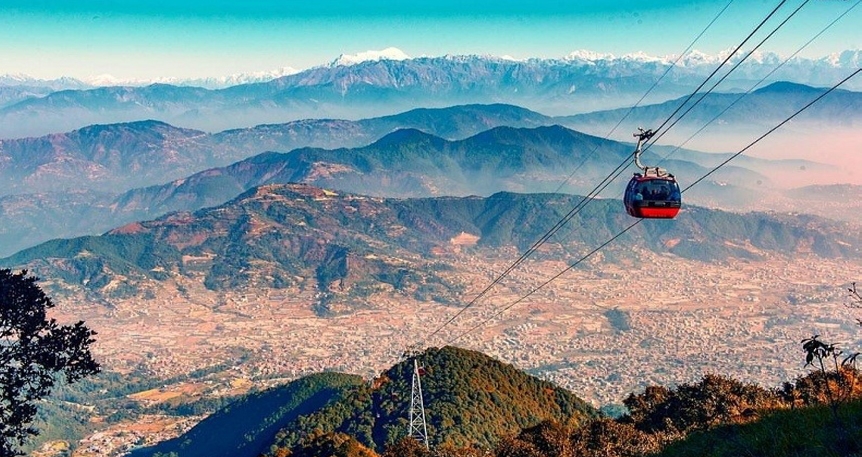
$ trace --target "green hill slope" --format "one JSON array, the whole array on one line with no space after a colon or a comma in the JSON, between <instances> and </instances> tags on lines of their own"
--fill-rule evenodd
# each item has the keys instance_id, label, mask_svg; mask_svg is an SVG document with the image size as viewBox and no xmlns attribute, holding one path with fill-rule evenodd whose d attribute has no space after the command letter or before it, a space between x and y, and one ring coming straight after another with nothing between
<instances>
[{"instance_id":1,"label":"green hill slope","mask_svg":"<svg viewBox=\"0 0 862 457\"><path fill-rule=\"evenodd\" d=\"M349 393L363 385L363 380L357 376L334 373L319 373L299 379L284 386L249 395L210 416L179 438L161 443L157 446L132 453L135 457L151 456L157 453L168 454L172 453L189 457L230 457L243 455L256 456L266 451L274 435L279 429L305 415L311 414L329 404L343 400Z\"/></svg>"},{"instance_id":2,"label":"green hill slope","mask_svg":"<svg viewBox=\"0 0 862 457\"><path fill-rule=\"evenodd\" d=\"M755 456L764 457L790 457L794 456L839 457L859 455L862 450L862 400L840 405L839 413L842 423L837 425L828 406L824 405L802 409L778 411L752 423L741 425L728 425L704 432L695 433L683 440L666 447L657 457L682 457L686 456L717 457Z\"/></svg>"},{"instance_id":3,"label":"green hill slope","mask_svg":"<svg viewBox=\"0 0 862 457\"><path fill-rule=\"evenodd\" d=\"M256 456L263 452L273 453L278 449L301 449L311 445L324 434L345 435L378 452L407 435L413 363L411 358L395 365L371 383L362 383L355 377L330 373L297 380L283 387L247 397L209 417L184 435L155 447L137 451L135 457L174 453L180 457ZM429 439L432 445L450 444L459 446L470 444L491 447L504 437L545 420L552 420L576 424L598 415L594 409L570 392L477 352L451 347L430 349L417 357L426 370L422 380Z\"/></svg>"}]
</instances>

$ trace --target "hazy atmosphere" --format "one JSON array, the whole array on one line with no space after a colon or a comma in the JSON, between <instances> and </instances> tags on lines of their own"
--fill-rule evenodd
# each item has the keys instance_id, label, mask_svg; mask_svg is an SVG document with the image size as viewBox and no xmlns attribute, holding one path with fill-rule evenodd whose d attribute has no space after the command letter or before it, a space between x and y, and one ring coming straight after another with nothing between
<instances>
[{"instance_id":1,"label":"hazy atmosphere","mask_svg":"<svg viewBox=\"0 0 862 457\"><path fill-rule=\"evenodd\" d=\"M582 1L347 1L0 0L0 457L516 457L862 456L862 357L862 77L862 0Z\"/></svg>"}]
</instances>

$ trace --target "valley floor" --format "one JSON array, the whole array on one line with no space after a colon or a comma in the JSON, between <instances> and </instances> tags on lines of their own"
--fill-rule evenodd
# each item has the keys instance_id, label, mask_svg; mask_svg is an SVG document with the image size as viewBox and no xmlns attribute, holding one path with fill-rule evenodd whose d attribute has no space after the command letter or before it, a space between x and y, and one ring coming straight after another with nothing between
<instances>
[{"instance_id":1,"label":"valley floor","mask_svg":"<svg viewBox=\"0 0 862 457\"><path fill-rule=\"evenodd\" d=\"M478 350L567 388L597 406L622 402L627 394L650 384L668 385L695 380L707 373L718 373L772 387L806 373L800 340L815 335L853 351L862 347L856 322L862 312L845 307L847 285L862 278L862 263L809 257L706 264L637 250L614 262L595 259L582 268L572 270L513 306L513 302L567 266L545 251L509 276L496 288L423 345L432 346L454 345ZM224 363L222 381L194 386L165 386L161 395L140 395L131 397L142 404L152 404L190 390L215 396L240 393L252 387L264 387L325 369L360 374L369 378L394 364L409 345L425 340L504 270L519 253L499 250L492 259L457 250L441 254L455 269L447 275L470 286L460 307L420 302L396 293L380 293L366 308L348 315L321 319L310 310L316 293L290 290L259 290L244 294L214 293L191 281L160 288L152 299L89 304L81 297L56 299L60 319L84 319L97 333L96 356L107 370L130 371L143 368L164 378ZM569 253L569 258L578 259L580 253Z\"/></svg>"}]
</instances>

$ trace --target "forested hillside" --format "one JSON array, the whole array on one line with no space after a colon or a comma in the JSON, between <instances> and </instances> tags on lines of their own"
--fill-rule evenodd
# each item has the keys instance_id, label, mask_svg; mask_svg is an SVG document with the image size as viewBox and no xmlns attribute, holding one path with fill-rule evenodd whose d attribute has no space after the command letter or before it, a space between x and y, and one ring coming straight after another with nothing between
<instances>
[{"instance_id":1,"label":"forested hillside","mask_svg":"<svg viewBox=\"0 0 862 457\"><path fill-rule=\"evenodd\" d=\"M414 355L419 362L427 423L429 450L409 436L407 414L409 410L413 357L400 362L367 384L357 377L331 373L313 375L272 390L251 394L217 412L180 437L133 453L133 456L267 456L416 457L473 457L492 455L498 457L611 457L659 455L669 457L688 455L731 456L741 455L784 456L788 455L849 456L862 450L862 429L858 420L862 387L862 375L850 365L836 370L817 370L773 390L718 375L706 375L701 380L672 387L650 386L625 398L625 415L615 419L601 415L572 394L476 352L446 346Z\"/></svg>"},{"instance_id":2,"label":"forested hillside","mask_svg":"<svg viewBox=\"0 0 862 457\"><path fill-rule=\"evenodd\" d=\"M256 456L265 451L278 456L280 451L306 446L323 434L352 437L365 447L382 452L387 445L393 445L408 432L407 412L410 407L411 377L414 359L410 358L395 365L368 384L355 377L330 373L315 375L295 381L284 387L248 396L211 416L183 436L150 449L135 452L135 457L174 452L181 457ZM429 434L434 445L492 447L503 437L548 420L561 421L576 425L596 416L595 410L573 394L552 384L527 375L521 371L477 352L451 347L427 350L416 356L425 369L421 379Z\"/></svg>"},{"instance_id":3,"label":"forested hillside","mask_svg":"<svg viewBox=\"0 0 862 457\"><path fill-rule=\"evenodd\" d=\"M156 220L130 224L100 236L51 241L0 260L1 266L30 269L41 276L55 278L54 292L81 285L100 298L137 296L175 277L193 278L212 290L239 290L250 287L318 289L323 295L316 309L321 314L342 313L361 307L365 298L384 286L419 299L451 303L464 287L442 273L448 270L446 258L431 254L452 251L452 240L462 234L476 236L475 251L511 246L524 251L581 201L582 197L568 195L499 193L487 198L384 199L336 193L304 184L260 186L221 206L192 213L175 213ZM842 224L820 219L753 213L746 215L689 207L675 220L642 224L620 239L620 244L635 243L650 250L703 261L810 253L827 258L857 256L862 245L862 237ZM549 247L596 247L632 223L618 201L596 200L579 213L550 240Z\"/></svg>"}]
</instances>

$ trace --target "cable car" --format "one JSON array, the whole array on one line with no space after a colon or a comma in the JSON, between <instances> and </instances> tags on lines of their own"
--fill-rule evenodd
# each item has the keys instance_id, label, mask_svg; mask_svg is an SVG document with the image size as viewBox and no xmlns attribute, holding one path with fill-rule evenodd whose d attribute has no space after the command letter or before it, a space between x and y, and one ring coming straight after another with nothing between
<instances>
[{"instance_id":1,"label":"cable car","mask_svg":"<svg viewBox=\"0 0 862 457\"><path fill-rule=\"evenodd\" d=\"M634 161L637 167L641 169L643 173L635 173L629 182L624 195L624 203L627 213L634 217L643 218L674 218L678 213L681 207L681 192L674 176L661 167L651 167L643 166L640 162L640 156L642 152L642 144L655 134L652 130L639 129L640 133L633 134L638 138L637 148L634 153Z\"/></svg>"},{"instance_id":2,"label":"cable car","mask_svg":"<svg viewBox=\"0 0 862 457\"><path fill-rule=\"evenodd\" d=\"M624 198L624 202L627 212L632 216L642 218L674 218L678 213L681 207L680 189L673 175L667 174L663 176L646 175L636 172L627 186Z\"/></svg>"}]
</instances>

